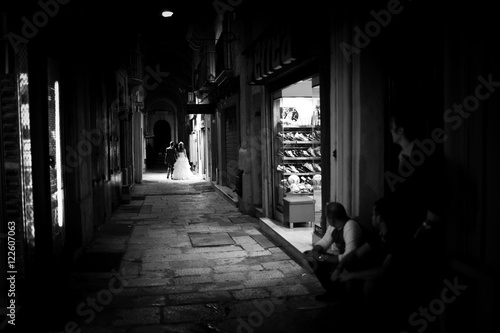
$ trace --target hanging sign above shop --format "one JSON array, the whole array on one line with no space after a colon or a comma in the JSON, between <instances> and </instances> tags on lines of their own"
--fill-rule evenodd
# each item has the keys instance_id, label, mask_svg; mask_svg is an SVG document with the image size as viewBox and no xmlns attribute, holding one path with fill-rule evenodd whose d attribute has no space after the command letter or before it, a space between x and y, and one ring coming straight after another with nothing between
<instances>
[{"instance_id":1,"label":"hanging sign above shop","mask_svg":"<svg viewBox=\"0 0 500 333\"><path fill-rule=\"evenodd\" d=\"M263 84L264 80L287 65L291 64L297 58L294 49L291 26L289 25L275 27L267 31L259 38L244 52L248 58L249 84Z\"/></svg>"},{"instance_id":2,"label":"hanging sign above shop","mask_svg":"<svg viewBox=\"0 0 500 333\"><path fill-rule=\"evenodd\" d=\"M215 105L211 103L209 104L187 104L187 108L186 113L189 114L215 114Z\"/></svg>"}]
</instances>

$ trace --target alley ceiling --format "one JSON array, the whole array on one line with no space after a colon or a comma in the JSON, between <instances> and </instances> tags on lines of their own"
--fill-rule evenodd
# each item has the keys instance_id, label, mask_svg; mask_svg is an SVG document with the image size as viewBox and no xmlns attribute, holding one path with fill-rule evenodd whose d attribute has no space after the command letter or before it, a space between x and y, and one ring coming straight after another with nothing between
<instances>
[{"instance_id":1,"label":"alley ceiling","mask_svg":"<svg viewBox=\"0 0 500 333\"><path fill-rule=\"evenodd\" d=\"M169 99L175 98L178 90L191 85L191 50L186 40L187 31L191 25L205 25L214 20L216 12L213 6L214 0L143 0L135 2L112 0L18 0L16 1L3 1L0 11L8 13L7 32L15 32L22 36L23 28L27 21L32 23L46 15L47 20L38 25L36 35L29 42L36 39L48 53L60 57L72 58L89 62L107 70L117 69L128 60L130 50L139 43L143 57L144 66L171 73L155 90L150 92L150 97ZM163 18L160 13L166 9L173 11L174 15L170 18ZM80 53L75 58L75 52Z\"/></svg>"}]
</instances>

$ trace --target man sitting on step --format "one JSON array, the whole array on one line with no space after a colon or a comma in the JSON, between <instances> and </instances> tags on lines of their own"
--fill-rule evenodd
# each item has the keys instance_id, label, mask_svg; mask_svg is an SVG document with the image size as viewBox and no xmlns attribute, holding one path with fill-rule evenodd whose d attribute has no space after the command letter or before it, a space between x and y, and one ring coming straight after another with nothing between
<instances>
[{"instance_id":1,"label":"man sitting on step","mask_svg":"<svg viewBox=\"0 0 500 333\"><path fill-rule=\"evenodd\" d=\"M316 300L321 301L327 301L335 299L339 297L341 292L340 283L337 281L331 281L331 276L336 267L342 259L345 256L360 246L363 242L363 232L361 226L347 215L346 211L343 205L337 202L331 202L326 205L326 216L329 225L322 239L315 244L312 249L304 252L304 255L319 281L326 291L324 294L316 296Z\"/></svg>"}]
</instances>

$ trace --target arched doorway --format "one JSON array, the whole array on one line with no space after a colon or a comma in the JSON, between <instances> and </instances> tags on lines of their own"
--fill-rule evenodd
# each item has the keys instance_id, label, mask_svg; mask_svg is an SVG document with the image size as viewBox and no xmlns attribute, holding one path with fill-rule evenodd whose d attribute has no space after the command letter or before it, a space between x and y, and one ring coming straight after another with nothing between
<instances>
[{"instance_id":1,"label":"arched doorway","mask_svg":"<svg viewBox=\"0 0 500 333\"><path fill-rule=\"evenodd\" d=\"M171 128L169 124L166 120L158 120L155 124L153 129L154 137L154 151L157 156L160 153L164 153L171 140Z\"/></svg>"}]
</instances>

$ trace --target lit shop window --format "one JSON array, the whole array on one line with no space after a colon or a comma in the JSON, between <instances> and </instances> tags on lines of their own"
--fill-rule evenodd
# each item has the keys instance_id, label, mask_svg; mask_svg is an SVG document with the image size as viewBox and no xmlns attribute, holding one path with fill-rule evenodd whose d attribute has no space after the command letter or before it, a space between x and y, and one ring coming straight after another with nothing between
<instances>
[{"instance_id":1,"label":"lit shop window","mask_svg":"<svg viewBox=\"0 0 500 333\"><path fill-rule=\"evenodd\" d=\"M35 245L35 231L34 222L33 199L32 170L31 138L30 131L30 119L28 74L21 72L18 77L18 103L20 111L19 123L21 155L21 179L22 185L23 221L25 238L29 249L33 249ZM24 65L20 60L20 67Z\"/></svg>"},{"instance_id":2,"label":"lit shop window","mask_svg":"<svg viewBox=\"0 0 500 333\"><path fill-rule=\"evenodd\" d=\"M60 126L60 107L59 84L57 80L54 85L55 105L55 133L54 133L56 144L56 157L57 183L57 199L58 203L57 208L57 223L59 227L63 227L64 223L64 201L63 180L62 175L61 140L60 135L61 131Z\"/></svg>"},{"instance_id":3,"label":"lit shop window","mask_svg":"<svg viewBox=\"0 0 500 333\"><path fill-rule=\"evenodd\" d=\"M52 219L52 231L54 250L56 253L61 251L64 244L65 219L64 202L63 159L61 138L62 140L60 97L60 87L58 79L58 67L56 62L49 60L48 73L48 124L49 146L50 178L51 211Z\"/></svg>"}]
</instances>

